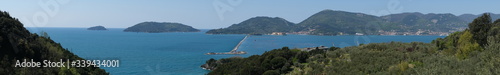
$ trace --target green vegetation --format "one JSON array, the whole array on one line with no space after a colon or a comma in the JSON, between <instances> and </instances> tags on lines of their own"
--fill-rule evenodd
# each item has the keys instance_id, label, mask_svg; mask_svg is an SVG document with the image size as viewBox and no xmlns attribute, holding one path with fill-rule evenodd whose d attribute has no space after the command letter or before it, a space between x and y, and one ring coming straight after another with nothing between
<instances>
[{"instance_id":1,"label":"green vegetation","mask_svg":"<svg viewBox=\"0 0 500 75\"><path fill-rule=\"evenodd\" d=\"M138 24L137 24L131 27L126 28L124 31L127 32L142 32L153 33L170 32L197 32L201 31L190 26L178 23L174 23L162 22L163 23L157 22L143 22Z\"/></svg>"},{"instance_id":2,"label":"green vegetation","mask_svg":"<svg viewBox=\"0 0 500 75\"><path fill-rule=\"evenodd\" d=\"M276 74L297 75L324 75L329 74L352 75L363 75L370 74L385 75L402 74L406 75L410 74L427 75L453 75L460 74L470 75L475 74L484 75L486 74L491 75L500 74L500 54L500 37L499 31L500 23L488 21L489 15L485 14L479 17L469 24L469 28L461 32L456 32L444 38L439 38L429 43L414 42L408 43L395 42L383 43L374 43L342 48L331 48L327 50L314 50L309 52L297 50L291 50L286 47L266 52L261 55L254 55L247 58L230 58L217 60L213 59L207 62L215 63L214 70L208 74L212 75L223 75L230 74L234 75L247 74L252 75L269 74L278 75ZM485 40L484 45L479 41Z\"/></svg>"},{"instance_id":3,"label":"green vegetation","mask_svg":"<svg viewBox=\"0 0 500 75\"><path fill-rule=\"evenodd\" d=\"M103 69L91 67L83 68L74 68L66 69L66 67L60 68L57 67L53 68L29 68L14 67L17 59L21 61L25 59L29 60L32 59L36 62L41 62L44 60L55 61L59 61L59 59L82 60L83 58L77 56L66 49L62 48L60 44L55 42L51 40L47 33L43 32L42 33L43 36L39 36L38 34L32 34L27 30L23 26L23 25L19 20L12 17L6 12L1 12L0 15L0 71L0 75L67 75L65 74L72 75L81 75L79 74L87 75L108 75Z\"/></svg>"},{"instance_id":4,"label":"green vegetation","mask_svg":"<svg viewBox=\"0 0 500 75\"><path fill-rule=\"evenodd\" d=\"M87 30L108 30L103 26L95 26L93 27L87 28Z\"/></svg>"},{"instance_id":5,"label":"green vegetation","mask_svg":"<svg viewBox=\"0 0 500 75\"><path fill-rule=\"evenodd\" d=\"M473 22L469 24L470 31L473 35L473 39L482 46L486 45L487 40L486 40L488 32L492 26L491 19L490 15L488 14L483 14L483 16L476 18Z\"/></svg>"},{"instance_id":6,"label":"green vegetation","mask_svg":"<svg viewBox=\"0 0 500 75\"><path fill-rule=\"evenodd\" d=\"M429 32L444 32L461 30L457 28L465 28L467 23L468 22L457 16L450 14L432 14L410 13L393 14L379 17L371 15L360 13L356 13L341 11L327 10L323 10L313 15L301 22L296 25L281 18L259 17L252 18L242 22L238 24L234 24L227 28L215 29L208 31L207 34L269 34L273 32L282 32L303 34L320 35L343 35L347 34L349 35L353 35L357 33L361 33L371 35L377 35L382 33L378 31L391 32L409 32L426 31L428 32L423 34L429 34Z\"/></svg>"},{"instance_id":7,"label":"green vegetation","mask_svg":"<svg viewBox=\"0 0 500 75\"><path fill-rule=\"evenodd\" d=\"M472 21L476 18L481 16L484 14L473 15L475 14L464 14L457 16L459 17L463 20L467 21L467 23L473 22ZM496 14L490 13L490 17L494 20L496 19L500 19L500 14Z\"/></svg>"},{"instance_id":8,"label":"green vegetation","mask_svg":"<svg viewBox=\"0 0 500 75\"><path fill-rule=\"evenodd\" d=\"M380 17L359 13L355 13L340 11L327 10L323 10L323 11L317 13L311 16L300 23L298 25L303 30L299 30L303 32L308 32L308 34L319 35L339 35L339 33L350 34L360 33L371 34L377 34L377 30L381 30L379 26L382 25L392 25L388 23L383 21L383 19L379 18Z\"/></svg>"},{"instance_id":9,"label":"green vegetation","mask_svg":"<svg viewBox=\"0 0 500 75\"><path fill-rule=\"evenodd\" d=\"M205 33L209 34L269 34L273 32L293 32L294 30L294 26L295 24L278 17L273 18L269 17L255 17L244 21L238 24L231 25L230 27L226 28L216 29L210 30Z\"/></svg>"},{"instance_id":10,"label":"green vegetation","mask_svg":"<svg viewBox=\"0 0 500 75\"><path fill-rule=\"evenodd\" d=\"M419 30L419 29L424 30L436 31L441 32L447 32L451 30L456 30L453 28L459 28L466 27L467 23L467 21L462 19L459 17L452 14L437 14L429 13L431 14L413 13L403 13L399 14L393 14L381 17L387 20L386 21L397 24L397 26L404 26L393 30L409 32L415 32Z\"/></svg>"},{"instance_id":11,"label":"green vegetation","mask_svg":"<svg viewBox=\"0 0 500 75\"><path fill-rule=\"evenodd\" d=\"M478 43L474 42L474 39L472 39L472 34L468 31L466 31L459 37L458 42L458 46L457 44L458 50L456 52L458 53L454 54L459 58L463 58L461 59L467 58L470 53L476 50L481 50L481 49Z\"/></svg>"},{"instance_id":12,"label":"green vegetation","mask_svg":"<svg viewBox=\"0 0 500 75\"><path fill-rule=\"evenodd\" d=\"M211 75L223 75L227 74L246 75L258 75L265 74L265 75L269 74L274 75L279 74L283 74L293 70L292 66L296 65L300 65L301 63L305 63L307 57L319 54L320 55L326 51L324 50L314 50L310 52L308 52L297 50L292 50L287 47L284 47L280 49L275 49L265 53L261 55L254 55L247 58L238 58L236 57L217 60L211 59L206 62L207 63L201 66L205 68L210 67L215 67L213 71L208 74ZM333 49L339 49L337 48L330 48Z\"/></svg>"}]
</instances>

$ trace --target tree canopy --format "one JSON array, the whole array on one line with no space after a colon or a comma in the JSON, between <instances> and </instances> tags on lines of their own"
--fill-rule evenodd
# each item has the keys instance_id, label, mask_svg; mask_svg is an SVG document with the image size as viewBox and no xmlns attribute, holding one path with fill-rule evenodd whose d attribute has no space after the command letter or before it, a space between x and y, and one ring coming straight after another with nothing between
<instances>
[{"instance_id":1,"label":"tree canopy","mask_svg":"<svg viewBox=\"0 0 500 75\"><path fill-rule=\"evenodd\" d=\"M88 67L78 68L72 67L68 69L66 67L56 68L44 68L22 67L15 67L16 61L21 59L21 61L25 59L28 60L33 59L34 62L42 62L43 60L54 61L58 61L61 59L78 60L82 60L84 59L74 54L67 49L63 48L60 44L55 42L51 40L47 33L42 32L41 36L38 34L32 34L24 28L22 23L16 19L12 17L6 12L0 11L0 71L0 75L57 75L55 74L62 75L76 75L80 74L87 75L107 75L108 73L104 70L97 67Z\"/></svg>"}]
</instances>

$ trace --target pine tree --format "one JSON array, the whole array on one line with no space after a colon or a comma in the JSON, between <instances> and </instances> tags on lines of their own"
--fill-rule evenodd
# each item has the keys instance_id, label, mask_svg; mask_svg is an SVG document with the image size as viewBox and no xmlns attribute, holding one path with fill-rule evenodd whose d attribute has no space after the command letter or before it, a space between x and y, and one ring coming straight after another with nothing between
<instances>
[{"instance_id":1,"label":"pine tree","mask_svg":"<svg viewBox=\"0 0 500 75\"><path fill-rule=\"evenodd\" d=\"M482 46L484 46L487 42L487 34L491 27L492 27L490 14L488 13L484 13L483 15L477 18L471 23L469 25L470 32L473 34L473 39L478 41L476 42Z\"/></svg>"},{"instance_id":2,"label":"pine tree","mask_svg":"<svg viewBox=\"0 0 500 75\"><path fill-rule=\"evenodd\" d=\"M500 19L498 19L494 21L493 24L496 24L500 23Z\"/></svg>"}]
</instances>

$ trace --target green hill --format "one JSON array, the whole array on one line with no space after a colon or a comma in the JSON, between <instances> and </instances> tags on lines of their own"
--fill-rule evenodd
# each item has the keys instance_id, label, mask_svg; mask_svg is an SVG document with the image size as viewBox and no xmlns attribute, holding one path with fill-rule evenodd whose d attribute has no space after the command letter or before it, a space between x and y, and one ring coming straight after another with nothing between
<instances>
[{"instance_id":1,"label":"green hill","mask_svg":"<svg viewBox=\"0 0 500 75\"><path fill-rule=\"evenodd\" d=\"M284 19L277 17L271 18L273 17L254 17L237 24L234 24L227 28L216 29L210 30L205 33L210 34L269 34L273 32L293 32L295 27L294 26L295 24L288 21Z\"/></svg>"},{"instance_id":2,"label":"green hill","mask_svg":"<svg viewBox=\"0 0 500 75\"><path fill-rule=\"evenodd\" d=\"M127 32L142 32L153 33L170 32L197 32L201 31L190 26L178 23L160 22L143 22L138 24L137 24L131 27L126 28L124 31Z\"/></svg>"},{"instance_id":3,"label":"green hill","mask_svg":"<svg viewBox=\"0 0 500 75\"><path fill-rule=\"evenodd\" d=\"M461 30L466 27L467 23L468 22L461 17L450 14L434 14L408 13L392 14L380 17L366 14L332 10L323 10L309 17L303 21L295 25L281 18L259 17L255 17L244 21L238 24L233 24L227 28L215 29L208 31L207 34L250 34L254 33L261 34L268 34L274 32L284 32L296 34L324 35L353 35L359 33L370 35L380 35L378 34L389 35L390 33L403 34L410 34L414 35L425 34L439 35Z\"/></svg>"},{"instance_id":4,"label":"green hill","mask_svg":"<svg viewBox=\"0 0 500 75\"><path fill-rule=\"evenodd\" d=\"M23 26L23 25L19 20L12 17L6 12L1 12L0 15L0 71L0 75L80 75L78 74L87 75L108 75L103 69L91 67L83 68L77 68L71 67L73 68L66 69L66 67L45 68L15 67L16 62L17 60L22 61L25 59L29 61L29 60L33 59L34 62L41 62L44 60L54 61L58 61L61 59L77 60L81 60L84 58L79 57L66 49L63 48L60 44L55 42L45 33L41 35L36 34L32 34L27 30Z\"/></svg>"},{"instance_id":5,"label":"green hill","mask_svg":"<svg viewBox=\"0 0 500 75\"><path fill-rule=\"evenodd\" d=\"M361 13L354 13L342 11L327 10L323 10L323 11L317 13L311 16L298 24L298 25L302 32L308 32L308 34L319 35L339 35L339 33L348 34L363 33L368 34L372 34L372 35L376 34L378 30L381 30L381 25L390 25L389 23L385 22L381 19L379 17L365 14Z\"/></svg>"},{"instance_id":6,"label":"green hill","mask_svg":"<svg viewBox=\"0 0 500 75\"><path fill-rule=\"evenodd\" d=\"M415 32L419 30L426 30L442 32L447 32L451 30L458 30L455 28L465 28L467 25L467 21L463 20L459 17L452 14L423 14L416 12L418 13L408 13L394 14L383 16L380 17L386 20L386 21L394 23L401 27L401 28L394 30L403 31Z\"/></svg>"}]
</instances>

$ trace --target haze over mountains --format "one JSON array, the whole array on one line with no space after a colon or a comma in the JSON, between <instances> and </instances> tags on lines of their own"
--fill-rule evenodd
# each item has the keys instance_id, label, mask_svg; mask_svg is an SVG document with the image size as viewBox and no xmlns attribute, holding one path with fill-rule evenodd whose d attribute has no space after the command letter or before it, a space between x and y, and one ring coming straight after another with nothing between
<instances>
[{"instance_id":1,"label":"haze over mountains","mask_svg":"<svg viewBox=\"0 0 500 75\"><path fill-rule=\"evenodd\" d=\"M471 14L464 14L457 16L459 17L463 20L467 21L468 23L471 22L476 18L482 15L483 14L475 14L477 15ZM490 15L492 19L493 20L500 19L500 14L495 14L491 13Z\"/></svg>"},{"instance_id":2,"label":"haze over mountains","mask_svg":"<svg viewBox=\"0 0 500 75\"><path fill-rule=\"evenodd\" d=\"M352 35L356 34L377 35L446 35L452 32L458 31L462 30L466 28L468 23L479 16L479 15L466 14L458 16L451 14L436 14L432 13L428 14L424 14L416 12L412 13L406 13L392 14L379 17L362 13L346 12L347 11L328 10L328 9L319 12L313 15L301 22L296 24L290 22L278 17L257 17L251 18L240 23L231 25L227 28L215 29L208 31L207 34L269 34L273 32L283 32L295 34L324 35ZM495 20L500 18L500 14L491 14L494 21Z\"/></svg>"}]
</instances>

